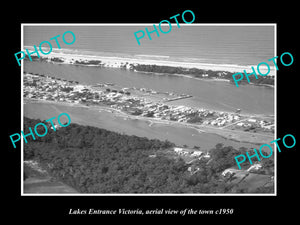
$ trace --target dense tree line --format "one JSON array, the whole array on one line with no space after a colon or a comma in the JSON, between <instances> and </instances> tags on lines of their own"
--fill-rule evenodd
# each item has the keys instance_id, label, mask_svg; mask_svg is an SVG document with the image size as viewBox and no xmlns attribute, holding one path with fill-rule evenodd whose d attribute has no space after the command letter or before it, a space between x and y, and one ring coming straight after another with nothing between
<instances>
[{"instance_id":1,"label":"dense tree line","mask_svg":"<svg viewBox=\"0 0 300 225\"><path fill-rule=\"evenodd\" d=\"M208 74L207 78L220 78L230 80L231 84L235 84L232 75L235 74L231 72L219 71L206 70L194 68L188 68L176 67L156 65L151 65L139 64L135 65L131 64L131 69L135 69L136 71L145 72L161 73L174 74L180 74L191 75L196 78L203 78L202 75L204 74ZM258 79L251 78L250 81L255 84L263 84L274 85L274 79L268 76L263 77L263 76L258 75ZM247 79L242 79L244 80L239 81L239 84L248 84L248 83Z\"/></svg>"},{"instance_id":2,"label":"dense tree line","mask_svg":"<svg viewBox=\"0 0 300 225\"><path fill-rule=\"evenodd\" d=\"M158 65L139 64L133 65L135 64L130 64L130 69L135 70L141 72L162 73L169 74L175 74L190 75L196 78L204 78L203 75L208 75L205 78L217 78L226 79L230 81L234 86L235 84L232 75L236 73L225 71L220 71L206 70L195 68L188 68L168 66ZM274 78L267 76L261 76L257 73L257 79L254 78L254 76L249 78L251 83L258 85L274 85ZM86 62L82 61L75 60L75 65L96 65L103 66L100 60L91 60ZM34 56L31 55L32 61L47 61L47 58ZM244 74L244 79L239 81L239 85L245 84L249 84ZM63 62L60 58L51 58L50 60L53 62ZM121 69L127 69L127 63L123 65L122 64ZM27 57L23 60L29 60Z\"/></svg>"},{"instance_id":3,"label":"dense tree line","mask_svg":"<svg viewBox=\"0 0 300 225\"><path fill-rule=\"evenodd\" d=\"M215 149L211 149L211 158L206 160L199 161L195 166L199 166L200 171L192 175L187 169L190 165L186 164L182 158L173 158L166 154L157 154L174 147L174 144L168 141L162 141L155 139L150 140L146 138L121 134L94 127L71 124L67 127L63 127L55 131L49 128L52 126L49 124L48 134L43 137L36 137L35 141L28 136L28 143L24 145L24 159L27 160L33 159L47 166L49 173L75 188L80 192L87 193L223 193L230 192L231 186L227 184L220 174L225 169L235 165L234 156L241 151L218 144ZM28 127L32 128L41 121L32 119L24 118L24 132L28 131ZM37 133L44 133L43 127L39 125ZM156 157L150 157L148 156L156 153Z\"/></svg>"}]
</instances>

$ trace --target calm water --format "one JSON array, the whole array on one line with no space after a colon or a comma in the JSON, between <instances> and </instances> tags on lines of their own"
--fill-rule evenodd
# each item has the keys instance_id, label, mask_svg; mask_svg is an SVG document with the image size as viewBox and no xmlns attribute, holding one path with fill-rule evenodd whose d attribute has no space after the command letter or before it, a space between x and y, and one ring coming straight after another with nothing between
<instances>
[{"instance_id":1,"label":"calm water","mask_svg":"<svg viewBox=\"0 0 300 225\"><path fill-rule=\"evenodd\" d=\"M229 140L217 135L209 133L202 133L190 128L165 125L159 125L155 124L149 127L149 122L141 120L131 119L124 120L123 118L115 116L114 114L103 111L99 112L98 110L79 107L75 107L64 105L37 103L29 103L24 105L24 114L26 117L45 120L50 118L63 112L69 114L73 123L77 123L83 125L87 125L101 128L120 133L124 133L128 135L134 135L151 139L168 140L177 145L181 146L186 144L191 147L196 146L200 146L202 150L208 150L213 148L218 143L222 143L227 146L232 146L236 148L243 147L258 147L257 145L248 143L240 143L235 141ZM57 120L53 121L57 124Z\"/></svg>"},{"instance_id":2,"label":"calm water","mask_svg":"<svg viewBox=\"0 0 300 225\"><path fill-rule=\"evenodd\" d=\"M136 43L134 32L148 28L152 30L152 25L139 25L136 26L24 26L24 46L38 46L41 41L49 41L50 38L69 30L77 36L74 44L68 46L62 42L61 37L58 39L62 49L66 51L71 50L79 54L87 51L91 51L101 55L138 57L139 55L165 56L168 60L218 64L255 65L274 57L274 26L182 26L178 29L175 24L169 34L162 34L157 38L154 33L151 41L146 37L141 40L141 46ZM23 70L28 72L39 73L77 81L81 83L88 84L111 82L123 87L145 87L160 91L190 94L195 98L179 101L179 104L229 111L233 111L240 107L244 113L267 114L274 114L274 89L249 85L238 88L226 82L213 82L174 76L160 76L108 68L83 67L68 65L56 65L44 63L26 62ZM78 123L98 126L110 130L152 138L167 139L178 144L196 145L209 149L219 142L234 146L237 142L228 141L221 137L213 134L200 134L194 130L186 128L178 128L166 126L155 126L149 127L148 123L141 121L120 119L108 114L96 112L90 112L86 114L93 118L84 120L85 113L68 108L64 108L71 116ZM61 110L40 105L32 106L25 106L25 116L48 119ZM54 40L52 40L53 47L57 47ZM156 23L161 21L152 21Z\"/></svg>"},{"instance_id":3,"label":"calm water","mask_svg":"<svg viewBox=\"0 0 300 225\"><path fill-rule=\"evenodd\" d=\"M234 111L238 108L242 109L242 112L247 113L274 115L274 89L272 88L249 85L245 85L238 88L228 82L199 80L183 77L168 75L158 75L141 73L124 70L109 68L86 67L82 66L62 65L34 62L26 62L24 68L25 72L39 73L67 79L68 80L75 80L85 84L94 84L98 83L109 82L125 87L140 87L150 88L159 91L163 91L174 92L180 94L184 93L194 96L194 98L173 102L176 104L181 104L191 106L228 111Z\"/></svg>"}]
</instances>

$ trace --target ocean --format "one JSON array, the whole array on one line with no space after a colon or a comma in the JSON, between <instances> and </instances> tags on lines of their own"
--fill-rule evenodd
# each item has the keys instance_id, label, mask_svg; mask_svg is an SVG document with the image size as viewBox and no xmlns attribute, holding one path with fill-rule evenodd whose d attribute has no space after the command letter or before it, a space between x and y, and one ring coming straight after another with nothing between
<instances>
[{"instance_id":1,"label":"ocean","mask_svg":"<svg viewBox=\"0 0 300 225\"><path fill-rule=\"evenodd\" d=\"M256 65L261 62L267 62L267 60L275 56L274 49L275 37L274 33L275 29L273 25L245 25L241 24L229 25L224 25L192 24L188 25L182 24L180 28L173 24L171 32L167 34L160 33L159 38L155 33L151 34L152 41L145 35L144 39L140 39L141 45L138 45L134 36L134 32L148 28L150 32L153 28L152 24L126 25L120 25L108 24L100 26L83 26L74 25L66 26L49 25L47 26L36 25L38 26L24 26L24 46L38 46L43 41L50 41L55 49L57 47L54 40L49 39L60 34L58 40L63 50L71 50L80 53L87 52L90 54L97 54L113 56L121 56L138 57L143 56L156 57L170 60L188 62L241 65ZM61 36L66 31L72 31L76 37L76 41L71 45L67 45L62 41ZM66 34L66 39L71 38Z\"/></svg>"},{"instance_id":2,"label":"ocean","mask_svg":"<svg viewBox=\"0 0 300 225\"><path fill-rule=\"evenodd\" d=\"M134 32L143 29L147 26L151 31L151 25L140 25L131 26L119 26L115 25L95 26L24 26L24 46L39 46L39 43L70 30L76 35L76 42L71 45L64 44L62 40L58 38L63 53L82 55L97 55L114 57L145 58L183 62L189 62L213 64L225 64L246 66L251 65L256 65L275 56L274 51L274 26L241 26L200 26L196 25L179 27L175 26L169 34L163 34L159 37L152 36L152 41L147 38L141 39L141 45L138 45L134 37ZM193 98L173 102L175 103L188 106L234 112L238 107L244 113L270 115L274 115L274 88L250 85L243 85L238 88L228 82L200 80L181 76L147 74L114 68L107 68L69 65L70 64L55 64L43 62L35 62L25 61L24 66L24 71L34 73L49 75L70 80L78 81L83 84L112 83L122 87L148 88L152 90L173 92L179 94L190 94ZM99 112L93 116L98 120L93 122L106 129L152 138L167 139L179 145L186 144L190 146L197 145L209 149L220 142L230 145L247 145L227 140L217 135L208 133L199 133L192 129L163 126L152 126L142 121L121 120ZM25 117L43 118L43 113L36 113L44 107L40 105L33 110L32 106L25 105ZM88 121L84 121L78 116L78 123L88 124ZM76 114L69 109L72 117ZM52 40L53 48L57 47Z\"/></svg>"}]
</instances>

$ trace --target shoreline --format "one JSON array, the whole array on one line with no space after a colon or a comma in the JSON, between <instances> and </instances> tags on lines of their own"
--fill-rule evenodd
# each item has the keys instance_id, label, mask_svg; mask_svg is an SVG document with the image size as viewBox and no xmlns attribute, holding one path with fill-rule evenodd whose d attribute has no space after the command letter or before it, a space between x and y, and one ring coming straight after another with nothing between
<instances>
[{"instance_id":1,"label":"shoreline","mask_svg":"<svg viewBox=\"0 0 300 225\"><path fill-rule=\"evenodd\" d=\"M117 109L112 108L104 106L87 106L83 104L72 103L64 102L59 102L43 100L38 100L24 99L29 102L26 103L43 104L49 104L66 106L73 107L78 107L85 108L89 110L95 110L99 112L104 111L112 114L112 116L123 118L125 120L137 120L147 122L147 126L151 127L156 126L171 126L191 129L197 131L199 134L204 133L217 135L223 138L239 143L246 143L256 145L262 144L268 142L264 140L268 139L272 140L275 138L271 135L264 134L245 132L245 131L221 129L220 128L203 125L191 124L174 121L163 120L158 118L151 118L139 116L129 115Z\"/></svg>"},{"instance_id":2,"label":"shoreline","mask_svg":"<svg viewBox=\"0 0 300 225\"><path fill-rule=\"evenodd\" d=\"M152 72L142 71L138 71L134 70L134 72L149 74L151 74L159 76L175 76L198 80L203 81L214 82L212 81L226 82L230 83L230 81L229 79L219 78L203 78L195 77L191 75L185 74L179 74L173 73L175 74L165 73ZM245 83L246 85L263 86L261 87L275 88L275 85L263 84L258 84L251 82L249 83ZM239 85L243 85L243 82L242 84Z\"/></svg>"},{"instance_id":3,"label":"shoreline","mask_svg":"<svg viewBox=\"0 0 300 225\"><path fill-rule=\"evenodd\" d=\"M154 59L149 56L142 57L134 56L116 56L100 55L96 55L97 52L94 51L95 55L89 55L83 54L79 52L68 52L58 51L54 48L50 55L43 55L39 57L50 60L55 58L63 61L59 63L66 64L71 64L75 65L76 61L81 62L79 65L85 65L89 61L101 61L101 64L88 64L91 66L96 66L105 65L105 67L113 67L118 68L126 66L124 65L135 64L153 65L162 66L168 66L173 67L190 68L188 69L195 68L200 69L208 71L210 70L214 71L235 72L240 72L244 70L248 72L252 72L251 66L257 66L255 65L248 65L226 64L219 64L207 63L195 62L177 61L165 60L168 58L158 59ZM275 75L275 67L271 65L271 70L270 75ZM33 46L24 46L24 48L31 49L33 50ZM261 73L266 73L268 69L261 69Z\"/></svg>"},{"instance_id":4,"label":"shoreline","mask_svg":"<svg viewBox=\"0 0 300 225\"><path fill-rule=\"evenodd\" d=\"M73 53L61 51L57 52L56 50L49 55L32 56L32 61L38 61L38 60L54 64L61 64L77 66L116 68L123 70L129 70L140 73L159 75L172 75L191 79L213 81L222 81L234 84L232 76L235 73L242 73L242 71L251 72L254 65L219 64L197 62L193 62L168 60L170 58L162 58L158 57L154 59L150 57L124 56L90 55L79 52ZM271 88L275 88L275 83L274 78L276 73L275 68L273 65L269 71L263 68L261 72L270 74L266 77L262 77L249 83L243 82L241 84L247 84ZM33 46L27 46L30 50ZM27 57L23 60L29 60Z\"/></svg>"},{"instance_id":5,"label":"shoreline","mask_svg":"<svg viewBox=\"0 0 300 225\"><path fill-rule=\"evenodd\" d=\"M69 85L80 88L76 89L76 93L81 93L81 89L84 87L90 89L91 93L102 92L101 95L106 96L107 87L113 86L115 90L112 90L116 93L119 92L118 95L125 96L127 95L129 97L139 99L145 102L144 105L150 103L157 104L155 103L166 105L170 108L178 106L186 106L187 108L213 111L219 114L224 113L235 114L237 108L233 108L215 107L214 106L210 107L204 105L190 106L185 104L184 102L186 98L193 98L195 97L187 94L178 94L171 92L156 91L156 90L144 88L126 87L120 86L116 84L112 83L108 83L86 84L78 84L80 83L60 78L58 78L41 74L37 74L24 72L25 75L34 76L40 76L42 80L47 79L54 80L60 82L70 82L60 85ZM242 116L253 117L264 117L275 116L264 113L253 113L244 111L243 113L239 112L238 114ZM71 95L64 93L66 94L62 94L64 98L68 99L67 102L73 102L68 98L75 100L81 97L76 96L76 98L71 98ZM41 95L44 99L47 94L49 99L51 96L51 92L47 93L47 89L42 91ZM203 79L204 81L208 80L211 82L216 81L225 82L224 79ZM46 86L50 87L49 86L48 81L41 81L46 82ZM183 76L181 73L175 76ZM27 90L27 92L31 92L31 90ZM95 101L99 102L99 100L92 100ZM195 78L201 80L201 78ZM86 101L85 97L83 101ZM112 92L110 90L107 92ZM57 96L54 98L58 98ZM55 99L51 99L52 101ZM35 95L35 93L32 94ZM97 97L100 98L100 96ZM121 101L124 102L124 100Z\"/></svg>"},{"instance_id":6,"label":"shoreline","mask_svg":"<svg viewBox=\"0 0 300 225\"><path fill-rule=\"evenodd\" d=\"M220 75L222 78L218 78L210 75L206 76L202 74L201 78L199 73L197 76L191 75L187 73L170 73L166 72L162 73L158 72L143 71L134 69L136 66L151 65L149 66L167 67L185 69L198 69L205 73L209 71L213 71L215 73L223 73L227 74L230 73L239 72L235 70L234 71L227 68L214 68L207 66L203 66L205 67L199 65L191 66L190 67L186 65L181 66L175 65L172 63L167 63L156 61L150 64L149 61L136 62L132 63L128 63L129 60L105 61L103 59L99 60L99 64L87 64L89 63L84 61L91 59L84 59L80 58L76 59L72 58L71 60L66 58L63 58L60 54L60 59L63 60L59 62L51 60L58 57L48 57L42 56L40 59L49 63L60 65L85 66L83 67L100 67L125 70L130 70L134 72L159 76L174 76L202 81L206 81L213 82L215 81L220 82L226 82L231 84L235 86L232 79L230 75L229 78L224 78L223 79L224 75ZM275 88L275 84L264 84L251 82L249 83L244 82L239 85L251 85L264 87L271 88ZM79 61L83 63L76 62L76 60L81 60ZM33 61L37 61L37 59L33 59ZM28 60L27 58L24 60Z\"/></svg>"},{"instance_id":7,"label":"shoreline","mask_svg":"<svg viewBox=\"0 0 300 225\"><path fill-rule=\"evenodd\" d=\"M232 111L203 108L195 107L197 108L181 105L177 106L172 104L163 103L158 99L151 100L141 92L137 92L125 94L123 90L122 94L115 90L115 93L109 91L105 91L105 87L94 90L93 85L83 85L75 84L71 81L64 80L62 81L51 77L37 78L39 75L35 75L24 73L30 76L25 80L26 83L24 89L26 93L23 97L25 100L24 105L29 102L59 104L64 106L79 107L88 109L103 110L112 113L112 116L116 116L124 118L142 121L146 121L151 124L149 127L159 124L166 126L170 126L183 127L210 134L217 134L224 138L234 140L239 142L242 141L253 143L266 143L265 139L272 141L274 137L264 130L263 123L273 123L272 119L268 122L262 121L273 115L259 114L239 113ZM37 91L31 87L31 83L37 79L38 79ZM52 96L51 91L63 90L60 96L58 95ZM247 119L254 124L249 123L244 126L241 122ZM245 127L255 128L255 132L250 132ZM53 78L56 85L52 85ZM235 126L236 123L240 123L241 125ZM34 75L36 78L29 78ZM117 95L119 98L112 98ZM273 128L267 128L270 130Z\"/></svg>"},{"instance_id":8,"label":"shoreline","mask_svg":"<svg viewBox=\"0 0 300 225\"><path fill-rule=\"evenodd\" d=\"M231 81L232 80L221 78L214 78L216 77L208 78L201 78L193 76L188 74L168 73L150 72L144 71L132 70L135 72L149 74L151 74L159 76L175 76L182 77L186 78L199 80L202 81L211 81L211 82L215 81L226 82L230 83ZM275 85L265 84L258 84L251 82L249 83L242 83L239 85L249 85L260 86L272 88L275 88Z\"/></svg>"}]
</instances>

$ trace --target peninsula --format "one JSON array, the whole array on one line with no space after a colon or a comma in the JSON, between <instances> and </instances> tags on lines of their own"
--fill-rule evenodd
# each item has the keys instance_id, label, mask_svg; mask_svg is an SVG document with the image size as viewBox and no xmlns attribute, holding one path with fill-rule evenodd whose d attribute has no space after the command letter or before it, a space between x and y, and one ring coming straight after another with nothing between
<instances>
[{"instance_id":1,"label":"peninsula","mask_svg":"<svg viewBox=\"0 0 300 225\"><path fill-rule=\"evenodd\" d=\"M193 62L181 62L170 60L169 58L156 56L157 57L145 56L122 56L96 55L74 54L76 53L68 54L54 49L51 55L42 55L39 57L34 55L30 56L33 61L44 61L49 63L68 64L80 66L92 66L113 68L117 68L139 72L151 73L163 75L164 74L180 76L186 76L197 79L210 79L222 81L227 81L235 85L232 75L238 72L244 71L251 72L251 66L245 66L226 64L216 64ZM252 80L251 84L258 85L262 85L270 87L274 86L275 73L274 68L271 68L271 73L267 76L259 76L258 79ZM245 81L241 81L241 84L249 84ZM26 47L30 49L31 45ZM27 57L23 60L29 60ZM265 72L263 68L261 72Z\"/></svg>"},{"instance_id":2,"label":"peninsula","mask_svg":"<svg viewBox=\"0 0 300 225\"><path fill-rule=\"evenodd\" d=\"M241 141L256 143L265 143L274 139L274 118L270 116L241 114L239 111L233 112L218 111L202 108L189 107L181 105L180 106L169 104L170 101L182 98L193 97L188 95L171 93L167 92L163 93L143 88L140 89L128 87L120 87L110 84L82 85L75 81L70 81L45 75L24 73L24 90L23 95L25 99L30 100L48 102L58 102L56 103L83 105L90 107L98 107L99 110L105 110L121 117L142 120L147 120L156 123L163 123L176 126L184 126L195 129L202 132L214 133L230 139Z\"/></svg>"}]
</instances>

